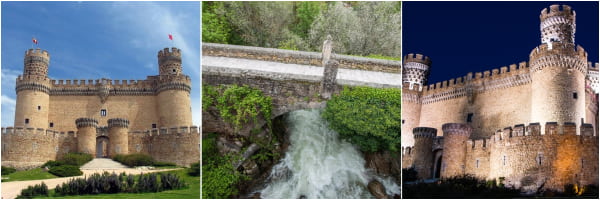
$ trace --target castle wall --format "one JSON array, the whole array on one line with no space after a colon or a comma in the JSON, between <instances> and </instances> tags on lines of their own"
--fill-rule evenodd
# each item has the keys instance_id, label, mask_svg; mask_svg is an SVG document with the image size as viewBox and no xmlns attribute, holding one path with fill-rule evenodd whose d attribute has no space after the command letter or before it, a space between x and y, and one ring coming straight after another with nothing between
<instances>
[{"instance_id":1,"label":"castle wall","mask_svg":"<svg viewBox=\"0 0 600 200\"><path fill-rule=\"evenodd\" d=\"M76 137L73 131L69 133L53 131L53 130L26 128L19 127L15 128L11 127L2 128L2 165L16 168L20 170L38 167L49 160L55 160L61 158L65 154L69 152L75 152L77 149L77 142Z\"/></svg>"},{"instance_id":2,"label":"castle wall","mask_svg":"<svg viewBox=\"0 0 600 200\"><path fill-rule=\"evenodd\" d=\"M161 126L168 127L187 125L192 124L190 94L191 93L179 90L167 90L159 93L156 97L156 101L158 102L158 107L159 119ZM147 128L147 126L143 128Z\"/></svg>"},{"instance_id":3,"label":"castle wall","mask_svg":"<svg viewBox=\"0 0 600 200\"><path fill-rule=\"evenodd\" d=\"M412 132L413 128L418 127L421 114L421 105L422 104L418 103L419 96L418 92L410 90L403 88L402 97L402 106L401 115L402 119L401 130L401 143L402 147L414 146L414 137Z\"/></svg>"},{"instance_id":4,"label":"castle wall","mask_svg":"<svg viewBox=\"0 0 600 200\"><path fill-rule=\"evenodd\" d=\"M442 130L442 126L444 123L451 122L464 123L466 119L467 114L465 111L465 106L463 106L467 104L467 99L468 98L464 97L449 99L445 101L440 101L428 104L423 104L421 108L421 114L419 122L419 127L431 127L437 129L437 130ZM443 131L438 131L437 136L443 136Z\"/></svg>"},{"instance_id":5,"label":"castle wall","mask_svg":"<svg viewBox=\"0 0 600 200\"><path fill-rule=\"evenodd\" d=\"M200 133L197 126L190 127L166 128L129 132L129 153L141 153L151 155L156 161L177 163L177 165L188 166L193 163L199 162L200 154Z\"/></svg>"},{"instance_id":6,"label":"castle wall","mask_svg":"<svg viewBox=\"0 0 600 200\"><path fill-rule=\"evenodd\" d=\"M48 124L47 122L50 111L48 104L49 97L48 93L40 91L34 90L24 90L17 93L15 112L15 120L14 125L17 127L25 127L48 128ZM29 119L29 123L25 124L25 119ZM72 128L68 130L75 130Z\"/></svg>"},{"instance_id":7,"label":"castle wall","mask_svg":"<svg viewBox=\"0 0 600 200\"><path fill-rule=\"evenodd\" d=\"M152 128L152 124L159 126L158 114L156 100L156 96L110 96L103 105L98 96L50 96L50 111L48 123L54 123L53 129L62 131L65 130L76 130L75 119L82 117L97 118L99 126L107 126L107 120L111 118L124 118L130 120L130 129L135 130L140 130ZM107 116L100 116L100 109L107 109ZM49 126L46 123L44 127Z\"/></svg>"}]
</instances>

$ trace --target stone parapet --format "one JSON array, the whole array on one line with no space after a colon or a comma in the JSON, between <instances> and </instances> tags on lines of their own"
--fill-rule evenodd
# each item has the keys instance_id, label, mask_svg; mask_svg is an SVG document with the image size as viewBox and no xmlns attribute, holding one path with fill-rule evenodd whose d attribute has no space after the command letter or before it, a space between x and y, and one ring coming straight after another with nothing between
<instances>
[{"instance_id":1,"label":"stone parapet","mask_svg":"<svg viewBox=\"0 0 600 200\"><path fill-rule=\"evenodd\" d=\"M270 61L294 64L322 66L322 54L318 52L309 52L257 47L221 44L209 43L202 43L202 55L240 58L258 60ZM339 68L387 72L394 73L400 73L401 67L401 61L395 61L376 59L334 54L332 58L339 62Z\"/></svg>"},{"instance_id":2,"label":"stone parapet","mask_svg":"<svg viewBox=\"0 0 600 200\"><path fill-rule=\"evenodd\" d=\"M98 125L98 121L96 119L90 118L77 118L75 122L77 126L77 128L86 127L92 127L96 128Z\"/></svg>"}]
</instances>

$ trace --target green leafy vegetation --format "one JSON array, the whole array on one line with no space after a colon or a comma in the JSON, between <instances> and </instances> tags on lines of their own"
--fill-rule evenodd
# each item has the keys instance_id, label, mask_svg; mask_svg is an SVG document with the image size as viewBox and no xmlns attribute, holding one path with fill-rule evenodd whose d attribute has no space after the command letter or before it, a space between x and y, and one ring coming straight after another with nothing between
<instances>
[{"instance_id":1,"label":"green leafy vegetation","mask_svg":"<svg viewBox=\"0 0 600 200\"><path fill-rule=\"evenodd\" d=\"M10 167L1 166L1 171L2 169L1 175L8 175L17 171L15 170L17 169Z\"/></svg>"},{"instance_id":2,"label":"green leafy vegetation","mask_svg":"<svg viewBox=\"0 0 600 200\"><path fill-rule=\"evenodd\" d=\"M472 175L464 175L443 179L437 183L403 184L403 198L515 198L520 197L520 190L512 188L500 187L495 180L490 182L476 178Z\"/></svg>"},{"instance_id":3,"label":"green leafy vegetation","mask_svg":"<svg viewBox=\"0 0 600 200\"><path fill-rule=\"evenodd\" d=\"M216 146L216 134L208 134L202 141L202 199L220 199L229 198L233 195L237 195L239 192L235 186L241 181L245 179L246 177L236 170L234 168L232 164L233 156L220 156Z\"/></svg>"},{"instance_id":4,"label":"green leafy vegetation","mask_svg":"<svg viewBox=\"0 0 600 200\"><path fill-rule=\"evenodd\" d=\"M332 97L327 103L327 105L322 115L329 123L331 128L339 133L341 138L359 146L362 151L373 152L384 150L397 151L400 145L401 119L400 115L401 95L399 89L391 88L384 89L364 87L345 87L341 93Z\"/></svg>"},{"instance_id":5,"label":"green leafy vegetation","mask_svg":"<svg viewBox=\"0 0 600 200\"><path fill-rule=\"evenodd\" d=\"M219 112L224 121L233 125L233 127L237 130L241 129L243 125L249 122L258 123L258 117L261 117L267 121L268 127L271 127L271 121L270 119L272 107L272 101L270 97L263 95L261 90L252 88L248 86L229 85L216 87L207 85L203 85L203 108L207 109L211 106L215 106Z\"/></svg>"},{"instance_id":6,"label":"green leafy vegetation","mask_svg":"<svg viewBox=\"0 0 600 200\"><path fill-rule=\"evenodd\" d=\"M133 154L126 154L128 155L118 154L112 158L114 159L113 160L121 163L130 167L143 166L151 166L155 163L152 157L148 155L144 154L135 153Z\"/></svg>"},{"instance_id":7,"label":"green leafy vegetation","mask_svg":"<svg viewBox=\"0 0 600 200\"><path fill-rule=\"evenodd\" d=\"M307 51L321 51L321 46L327 35L332 35L335 45L335 52L339 54L358 55L364 56L371 55L382 55L396 57L400 56L400 27L401 21L400 2L203 2L203 13L202 42L208 42L277 48Z\"/></svg>"},{"instance_id":8,"label":"green leafy vegetation","mask_svg":"<svg viewBox=\"0 0 600 200\"><path fill-rule=\"evenodd\" d=\"M21 171L17 171L8 175L3 175L2 183L3 182L15 181L34 180L49 179L53 178L57 178L58 177L40 168L35 168L33 169Z\"/></svg>"},{"instance_id":9,"label":"green leafy vegetation","mask_svg":"<svg viewBox=\"0 0 600 200\"><path fill-rule=\"evenodd\" d=\"M38 196L49 196L49 191L47 186L43 181L41 184L37 184L33 186L29 186L25 189L22 190L20 194L15 198L19 199L29 199Z\"/></svg>"},{"instance_id":10,"label":"green leafy vegetation","mask_svg":"<svg viewBox=\"0 0 600 200\"><path fill-rule=\"evenodd\" d=\"M83 153L68 153L64 155L64 156L60 161L67 165L81 166L90 161L93 159L93 156L89 154Z\"/></svg>"},{"instance_id":11,"label":"green leafy vegetation","mask_svg":"<svg viewBox=\"0 0 600 200\"><path fill-rule=\"evenodd\" d=\"M78 166L70 165L59 165L61 166L57 166L50 168L50 170L48 172L54 175L61 177L66 177L83 175L83 173L79 168Z\"/></svg>"},{"instance_id":12,"label":"green leafy vegetation","mask_svg":"<svg viewBox=\"0 0 600 200\"><path fill-rule=\"evenodd\" d=\"M200 163L198 162L194 163L193 162L188 170L188 175L193 176L200 176L201 173L200 168Z\"/></svg>"}]
</instances>

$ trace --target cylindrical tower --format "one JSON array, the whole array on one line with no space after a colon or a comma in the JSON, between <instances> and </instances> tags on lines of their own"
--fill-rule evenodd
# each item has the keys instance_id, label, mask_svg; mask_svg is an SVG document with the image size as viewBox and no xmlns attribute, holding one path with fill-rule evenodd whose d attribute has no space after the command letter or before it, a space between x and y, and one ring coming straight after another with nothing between
<instances>
[{"instance_id":1,"label":"cylindrical tower","mask_svg":"<svg viewBox=\"0 0 600 200\"><path fill-rule=\"evenodd\" d=\"M108 119L109 139L109 157L113 157L118 154L128 154L128 131L129 121L126 119L118 118Z\"/></svg>"},{"instance_id":2,"label":"cylindrical tower","mask_svg":"<svg viewBox=\"0 0 600 200\"><path fill-rule=\"evenodd\" d=\"M469 139L472 129L469 125L465 124L457 123L447 123L442 126L444 137L444 142L443 146L444 152L442 156L442 160L441 177L444 178L465 174L466 145L466 141Z\"/></svg>"},{"instance_id":3,"label":"cylindrical tower","mask_svg":"<svg viewBox=\"0 0 600 200\"><path fill-rule=\"evenodd\" d=\"M78 148L78 152L90 154L93 156L96 156L96 131L98 123L96 119L90 118L77 118L76 121L76 125L78 130L77 135Z\"/></svg>"},{"instance_id":4,"label":"cylindrical tower","mask_svg":"<svg viewBox=\"0 0 600 200\"><path fill-rule=\"evenodd\" d=\"M432 153L433 140L437 134L437 129L433 128L425 127L417 127L413 129L414 140L415 142L413 150L413 164L417 173L418 179L427 179L432 178L433 164L433 151Z\"/></svg>"},{"instance_id":5,"label":"cylindrical tower","mask_svg":"<svg viewBox=\"0 0 600 200\"><path fill-rule=\"evenodd\" d=\"M401 142L403 147L414 146L414 138L412 132L415 127L419 126L420 121L421 105L420 100L422 89L427 83L431 62L429 58L420 54L409 54L404 57L402 73L403 77L402 110L402 135Z\"/></svg>"},{"instance_id":6,"label":"cylindrical tower","mask_svg":"<svg viewBox=\"0 0 600 200\"><path fill-rule=\"evenodd\" d=\"M181 54L179 49L173 47L170 51L167 47L163 50L159 51L158 56L159 72L158 93L157 97L158 103L159 123L161 127L172 127L187 126L192 124L190 96L191 86L191 82L189 77L182 74L181 59Z\"/></svg>"},{"instance_id":7,"label":"cylindrical tower","mask_svg":"<svg viewBox=\"0 0 600 200\"><path fill-rule=\"evenodd\" d=\"M541 124L548 122L557 122L562 125L565 122L575 122L579 127L585 116L585 78L587 71L587 54L581 46L575 47L574 41L575 25L575 13L569 6L563 5L561 10L559 5L552 5L549 11L546 7L541 13L540 18L541 23L540 27L542 44L535 48L530 55L530 67L532 84L531 113L531 122L538 122Z\"/></svg>"},{"instance_id":8,"label":"cylindrical tower","mask_svg":"<svg viewBox=\"0 0 600 200\"><path fill-rule=\"evenodd\" d=\"M50 58L50 56L47 51L39 49L29 49L25 54L23 75L19 76L16 81L16 90L17 94L14 125L17 127L26 127L43 128L45 129L49 127L48 120L50 83L47 75Z\"/></svg>"}]
</instances>

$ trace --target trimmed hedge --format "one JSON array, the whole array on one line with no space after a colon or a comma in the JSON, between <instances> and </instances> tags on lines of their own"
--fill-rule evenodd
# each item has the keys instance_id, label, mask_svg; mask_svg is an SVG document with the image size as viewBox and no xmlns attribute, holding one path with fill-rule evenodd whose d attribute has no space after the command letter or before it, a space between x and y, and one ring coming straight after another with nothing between
<instances>
[{"instance_id":1,"label":"trimmed hedge","mask_svg":"<svg viewBox=\"0 0 600 200\"><path fill-rule=\"evenodd\" d=\"M10 167L1 166L1 171L2 169L1 175L8 175L17 171L15 170L17 169Z\"/></svg>"},{"instance_id":2,"label":"trimmed hedge","mask_svg":"<svg viewBox=\"0 0 600 200\"><path fill-rule=\"evenodd\" d=\"M79 168L78 166L70 165L62 165L60 166L52 167L48 172L57 176L63 177L76 176L82 175L83 173Z\"/></svg>"},{"instance_id":3,"label":"trimmed hedge","mask_svg":"<svg viewBox=\"0 0 600 200\"><path fill-rule=\"evenodd\" d=\"M152 165L156 167L161 167L170 166L174 166L172 167L176 166L176 164L171 162L165 162L155 161Z\"/></svg>"},{"instance_id":4,"label":"trimmed hedge","mask_svg":"<svg viewBox=\"0 0 600 200\"><path fill-rule=\"evenodd\" d=\"M148 155L144 154L130 154L126 155L118 154L112 159L114 160L130 167L141 166L151 166L155 163L152 157Z\"/></svg>"},{"instance_id":5,"label":"trimmed hedge","mask_svg":"<svg viewBox=\"0 0 600 200\"><path fill-rule=\"evenodd\" d=\"M52 168L58 166L65 165L65 162L61 161L57 161L52 160L48 161L43 165L39 168L46 168L44 167Z\"/></svg>"}]
</instances>

